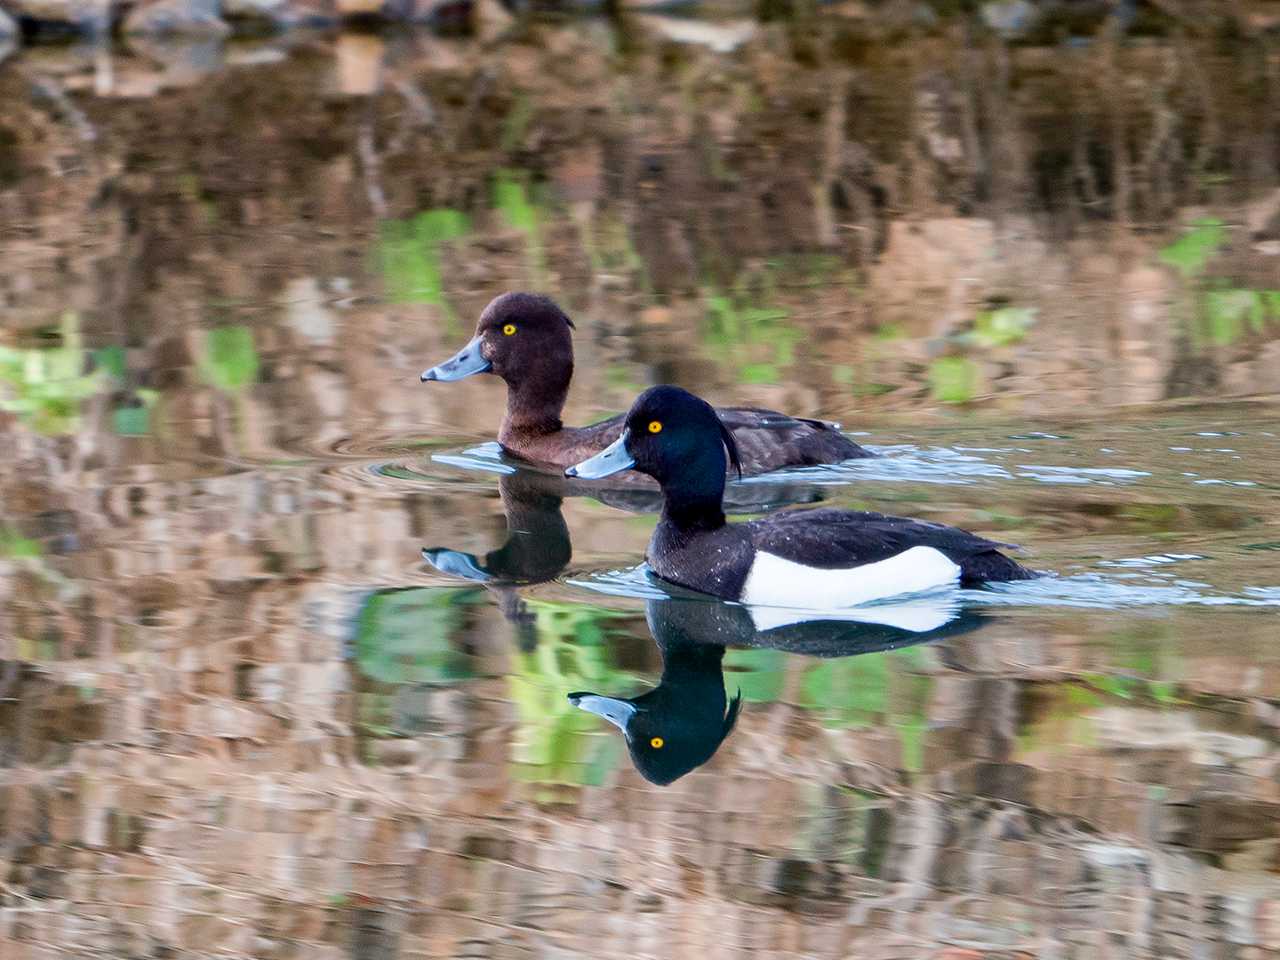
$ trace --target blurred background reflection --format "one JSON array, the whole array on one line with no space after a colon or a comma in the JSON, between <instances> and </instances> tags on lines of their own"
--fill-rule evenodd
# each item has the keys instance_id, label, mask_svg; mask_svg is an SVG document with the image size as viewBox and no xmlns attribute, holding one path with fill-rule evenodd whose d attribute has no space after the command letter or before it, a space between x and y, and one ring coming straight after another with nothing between
<instances>
[{"instance_id":1,"label":"blurred background reflection","mask_svg":"<svg viewBox=\"0 0 1280 960\"><path fill-rule=\"evenodd\" d=\"M1280 956L1280 485L1280 60L1277 3L766 3L691 11L528 4L211 4L197 43L179 0L133 6L123 36L100 36L79 6L2 0L17 39L0 71L0 954L20 960L60 957L797 957L1261 960ZM508 288L551 293L577 322L570 424L622 411L644 385L674 381L712 398L834 419L884 458L753 479L730 488L739 514L816 501L950 522L1025 548L1024 561L1060 575L1017 591L964 592L940 632L859 645L857 624L842 624L816 648L749 625L726 639L683 638L709 692L686 699L721 723L714 745L666 788L649 782L618 731L566 695L630 698L673 680L671 602L636 570L655 519L653 498L518 473L492 447L505 396L492 377L423 386L418 373L464 344L480 308Z\"/></svg>"}]
</instances>

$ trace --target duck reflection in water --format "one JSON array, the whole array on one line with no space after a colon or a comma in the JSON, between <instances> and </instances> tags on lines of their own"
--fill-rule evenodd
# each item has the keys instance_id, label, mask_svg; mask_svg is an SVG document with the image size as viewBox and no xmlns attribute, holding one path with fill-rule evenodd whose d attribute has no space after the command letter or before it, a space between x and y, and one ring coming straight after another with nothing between
<instances>
[{"instance_id":1,"label":"duck reflection in water","mask_svg":"<svg viewBox=\"0 0 1280 960\"><path fill-rule=\"evenodd\" d=\"M440 572L483 584L492 595L505 618L516 627L518 647L527 652L535 648L537 642L534 619L517 588L553 580L566 568L572 556L571 539L561 508L567 485L554 477L522 471L500 477L499 491L507 526L506 540L501 546L479 558L474 554L442 547L423 549L422 556Z\"/></svg>"},{"instance_id":2,"label":"duck reflection in water","mask_svg":"<svg viewBox=\"0 0 1280 960\"><path fill-rule=\"evenodd\" d=\"M553 581L568 565L573 555L569 532L561 507L567 496L588 495L614 507L639 512L657 512L663 501L657 490L608 490L557 476L523 469L500 475L499 493L506 520L507 534L504 544L480 557L472 553L441 547L423 548L421 556L441 573L482 584L494 597L504 617L516 626L520 648L529 651L536 645L532 618L517 588ZM761 513L780 506L822 500L826 494L820 486L796 482L756 483L731 486L726 497L726 512Z\"/></svg>"},{"instance_id":3,"label":"duck reflection in water","mask_svg":"<svg viewBox=\"0 0 1280 960\"><path fill-rule=\"evenodd\" d=\"M479 558L474 554L446 548L424 548L422 556L440 572L478 582L505 585L528 585L552 580L567 566L572 554L569 532L561 509L567 486L546 475L520 471L500 476L499 493L506 520L507 538L501 546Z\"/></svg>"},{"instance_id":4,"label":"duck reflection in water","mask_svg":"<svg viewBox=\"0 0 1280 960\"><path fill-rule=\"evenodd\" d=\"M727 647L760 647L826 659L887 651L969 632L985 619L975 612L962 610L952 594L840 611L841 619L792 620L795 611L767 610L702 599L666 599L646 601L646 620L662 655L663 667L658 686L636 697L620 698L582 691L568 694L571 703L612 723L622 731L635 767L650 782L665 786L709 761L735 727L741 707L741 692L727 696L721 664Z\"/></svg>"},{"instance_id":5,"label":"duck reflection in water","mask_svg":"<svg viewBox=\"0 0 1280 960\"><path fill-rule=\"evenodd\" d=\"M571 560L571 540L561 509L565 496L587 495L613 507L639 512L659 512L663 504L661 492L644 490L611 490L553 475L520 469L500 476L499 492L509 531L504 545L479 559L473 554L446 548L425 548L421 555L441 572L478 582L529 585L553 580ZM757 482L728 487L725 502L726 512L756 514L787 505L818 502L827 496L823 486L799 482Z\"/></svg>"}]
</instances>

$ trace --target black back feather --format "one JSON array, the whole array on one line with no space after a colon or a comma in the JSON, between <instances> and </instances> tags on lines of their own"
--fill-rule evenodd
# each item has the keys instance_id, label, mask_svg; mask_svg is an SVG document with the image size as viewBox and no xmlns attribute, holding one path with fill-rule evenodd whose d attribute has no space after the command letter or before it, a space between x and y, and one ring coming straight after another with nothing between
<instances>
[{"instance_id":1,"label":"black back feather","mask_svg":"<svg viewBox=\"0 0 1280 960\"><path fill-rule=\"evenodd\" d=\"M739 480L743 476L741 460L736 440L732 433L719 417L717 416L721 436L727 451L730 463L737 473Z\"/></svg>"}]
</instances>

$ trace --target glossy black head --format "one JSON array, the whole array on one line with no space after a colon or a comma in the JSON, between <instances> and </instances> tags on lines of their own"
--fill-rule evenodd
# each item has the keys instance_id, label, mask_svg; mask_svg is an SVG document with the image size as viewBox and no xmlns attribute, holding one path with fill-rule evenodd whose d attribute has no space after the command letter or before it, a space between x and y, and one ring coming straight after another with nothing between
<instances>
[{"instance_id":1,"label":"glossy black head","mask_svg":"<svg viewBox=\"0 0 1280 960\"><path fill-rule=\"evenodd\" d=\"M741 465L735 439L709 404L680 387L656 386L641 393L628 413L620 436L601 453L565 470L566 476L598 479L631 467L656 479L663 488L666 514L717 515L723 523L721 508L727 462L741 475Z\"/></svg>"},{"instance_id":2,"label":"glossy black head","mask_svg":"<svg viewBox=\"0 0 1280 960\"><path fill-rule=\"evenodd\" d=\"M738 627L725 629L712 610L729 609L727 605L702 601L649 601L645 612L664 660L659 686L629 700L582 692L569 694L569 699L580 708L599 715L623 731L634 766L649 781L664 786L710 760L735 726L741 706L740 696L726 697L722 666L725 649L720 640L741 635Z\"/></svg>"},{"instance_id":3,"label":"glossy black head","mask_svg":"<svg viewBox=\"0 0 1280 960\"><path fill-rule=\"evenodd\" d=\"M722 481L726 471L726 457L740 475L741 467L736 443L711 406L704 400L678 387L664 385L650 388L637 398L626 418L626 449L635 462L635 469L654 477L661 483L674 479L691 471L704 472Z\"/></svg>"},{"instance_id":4,"label":"glossy black head","mask_svg":"<svg viewBox=\"0 0 1280 960\"><path fill-rule=\"evenodd\" d=\"M529 387L551 397L564 397L573 373L572 322L554 301L544 296L521 292L510 292L493 299L481 314L472 340L453 357L423 373L421 380L457 380L476 373L494 373L514 388Z\"/></svg>"},{"instance_id":5,"label":"glossy black head","mask_svg":"<svg viewBox=\"0 0 1280 960\"><path fill-rule=\"evenodd\" d=\"M714 684L696 685L694 676L681 677L673 687L665 674L659 686L638 697L627 699L605 697L586 692L572 693L567 696L575 706L603 717L622 729L634 767L646 780L659 785L667 785L710 760L736 724L742 702L739 694L727 703L719 663L724 648L708 648L703 652L715 655Z\"/></svg>"}]
</instances>

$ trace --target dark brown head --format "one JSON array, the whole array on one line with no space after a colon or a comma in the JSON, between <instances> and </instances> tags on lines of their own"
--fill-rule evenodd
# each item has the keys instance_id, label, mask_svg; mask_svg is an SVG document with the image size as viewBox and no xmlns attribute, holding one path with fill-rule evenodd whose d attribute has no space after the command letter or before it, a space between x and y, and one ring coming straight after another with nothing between
<instances>
[{"instance_id":1,"label":"dark brown head","mask_svg":"<svg viewBox=\"0 0 1280 960\"><path fill-rule=\"evenodd\" d=\"M489 303L480 316L473 339L450 359L421 374L422 381L454 381L479 373L492 373L502 378L512 390L529 391L543 401L565 397L573 371L572 322L550 298L532 293L510 292L499 296Z\"/></svg>"}]
</instances>

